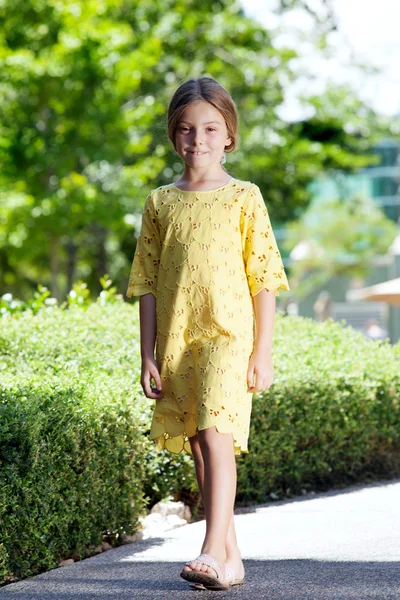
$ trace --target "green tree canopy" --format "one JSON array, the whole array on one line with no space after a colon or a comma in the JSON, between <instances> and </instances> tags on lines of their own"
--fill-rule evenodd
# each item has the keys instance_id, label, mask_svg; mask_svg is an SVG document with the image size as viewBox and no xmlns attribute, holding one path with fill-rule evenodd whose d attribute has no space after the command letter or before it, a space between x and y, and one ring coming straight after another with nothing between
<instances>
[{"instance_id":1,"label":"green tree canopy","mask_svg":"<svg viewBox=\"0 0 400 600\"><path fill-rule=\"evenodd\" d=\"M237 177L255 181L263 191L272 219L285 221L307 206L310 198L305 185L327 165L350 169L367 163L363 153L371 134L358 123L362 104L354 98L352 105L335 104L335 113L328 114L323 99L314 99L315 116L306 122L289 126L278 117L277 108L284 98L283 84L294 77L290 63L296 51L274 46L274 33L245 16L240 4L231 0L162 0L73 0L4 0L0 4L0 203L0 270L1 285L19 295L40 281L51 288L53 294L61 299L77 277L83 277L96 293L100 276L108 272L113 280L126 280L135 245L135 214L140 211L149 189L174 180L183 168L166 135L166 111L168 100L180 82L191 76L212 75L231 92L240 113L240 148L228 157L227 169Z\"/></svg>"}]
</instances>

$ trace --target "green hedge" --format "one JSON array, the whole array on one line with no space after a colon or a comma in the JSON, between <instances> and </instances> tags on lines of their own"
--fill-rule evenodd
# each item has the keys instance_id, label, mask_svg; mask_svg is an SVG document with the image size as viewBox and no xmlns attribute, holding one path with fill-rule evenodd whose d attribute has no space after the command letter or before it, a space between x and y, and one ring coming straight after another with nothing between
<instances>
[{"instance_id":1,"label":"green hedge","mask_svg":"<svg viewBox=\"0 0 400 600\"><path fill-rule=\"evenodd\" d=\"M281 318L277 320L274 345L275 381L268 393L254 395L248 455L238 461L238 500L245 502L265 502L272 492L273 497L287 496L311 489L325 489L337 485L400 475L400 359L399 346L392 348L389 343L368 340L362 334L331 320L322 324L306 318Z\"/></svg>"},{"instance_id":2,"label":"green hedge","mask_svg":"<svg viewBox=\"0 0 400 600\"><path fill-rule=\"evenodd\" d=\"M33 315L28 311L1 320L0 361L0 580L8 582L56 567L61 559L72 557L79 559L89 555L102 540L118 546L124 536L136 530L139 516L145 512L143 482L146 478L144 460L150 443L143 434L148 417L143 411L144 403L140 400L139 361L137 335L138 325L136 311L130 306L119 303L103 307L93 304L85 311L80 308L65 310L50 308Z\"/></svg>"},{"instance_id":3,"label":"green hedge","mask_svg":"<svg viewBox=\"0 0 400 600\"><path fill-rule=\"evenodd\" d=\"M134 531L143 508L142 480L143 476L142 459L144 448L133 420L130 408L125 405L94 407L84 390L42 385L36 389L32 383L15 389L2 390L2 401L7 398L7 403L1 405L1 475L2 483L0 493L0 573L6 582L11 575L18 578L55 567L61 559L70 557L81 558L90 555L90 545L97 546L103 539L115 544L123 533Z\"/></svg>"},{"instance_id":4,"label":"green hedge","mask_svg":"<svg viewBox=\"0 0 400 600\"><path fill-rule=\"evenodd\" d=\"M189 455L158 454L147 437L153 404L141 392L138 306L117 300L101 306L99 302L85 307L71 306L67 311L56 307L42 308L35 315L29 310L1 318L0 351L0 471L0 577L6 582L53 568L65 557L84 558L103 539L117 546L126 534L133 533L146 507L171 493L186 500L195 498L196 483ZM310 319L276 316L274 341L275 383L268 392L254 395L248 454L238 458L238 502L244 504L292 495L304 489L323 489L338 484L400 474L399 350L386 343L373 342L335 322L318 324Z\"/></svg>"}]
</instances>

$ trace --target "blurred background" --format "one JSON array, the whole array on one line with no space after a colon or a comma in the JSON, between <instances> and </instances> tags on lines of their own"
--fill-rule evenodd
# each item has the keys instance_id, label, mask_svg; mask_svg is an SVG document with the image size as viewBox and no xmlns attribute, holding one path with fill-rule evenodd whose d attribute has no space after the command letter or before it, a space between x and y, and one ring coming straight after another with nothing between
<instances>
[{"instance_id":1,"label":"blurred background","mask_svg":"<svg viewBox=\"0 0 400 600\"><path fill-rule=\"evenodd\" d=\"M215 77L233 96L240 115L239 149L228 155L225 167L233 177L256 182L263 193L292 289L278 298L282 312L316 318L342 320L374 340L389 337L392 344L400 339L400 73L398 69L400 43L396 26L400 13L397 0L350 0L241 0L184 0L3 0L0 11L0 309L18 305L34 295L40 285L49 289L49 300L64 301L76 284L83 281L93 298L102 290L102 279L106 273L121 294L125 294L144 201L150 189L176 180L183 168L166 134L166 109L172 93L186 79L203 75Z\"/></svg>"}]
</instances>

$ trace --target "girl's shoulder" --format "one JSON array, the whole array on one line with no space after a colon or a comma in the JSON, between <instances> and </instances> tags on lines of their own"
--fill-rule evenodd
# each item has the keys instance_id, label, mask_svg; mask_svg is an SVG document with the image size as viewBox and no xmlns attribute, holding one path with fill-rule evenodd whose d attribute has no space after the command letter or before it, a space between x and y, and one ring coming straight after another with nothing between
<instances>
[{"instance_id":1,"label":"girl's shoulder","mask_svg":"<svg viewBox=\"0 0 400 600\"><path fill-rule=\"evenodd\" d=\"M156 196L165 194L166 191L171 189L174 187L173 183L169 183L171 184L165 184L160 186L156 188L153 188L150 193L151 193L153 197L157 197Z\"/></svg>"},{"instance_id":2,"label":"girl's shoulder","mask_svg":"<svg viewBox=\"0 0 400 600\"><path fill-rule=\"evenodd\" d=\"M243 192L247 192L251 189L256 186L256 184L250 181L246 180L235 179L237 192L238 191Z\"/></svg>"},{"instance_id":3,"label":"girl's shoulder","mask_svg":"<svg viewBox=\"0 0 400 600\"><path fill-rule=\"evenodd\" d=\"M252 182L246 180L242 180L235 178L224 188L227 193L231 189L235 192L245 192L249 191L253 187L257 185ZM168 183L170 184L165 184L151 190L150 194L151 194L154 199L156 199L161 196L165 196L166 193L170 194L175 192L179 193L180 190L172 183ZM214 191L211 189L210 193Z\"/></svg>"}]
</instances>

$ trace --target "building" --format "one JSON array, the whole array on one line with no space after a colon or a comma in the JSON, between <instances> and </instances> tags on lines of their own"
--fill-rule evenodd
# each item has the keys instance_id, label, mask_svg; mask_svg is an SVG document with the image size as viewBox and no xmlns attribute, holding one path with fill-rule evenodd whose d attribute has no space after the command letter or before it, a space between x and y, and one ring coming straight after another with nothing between
<instances>
[{"instance_id":1,"label":"building","mask_svg":"<svg viewBox=\"0 0 400 600\"><path fill-rule=\"evenodd\" d=\"M350 325L360 331L364 331L368 320L375 319L384 330L388 331L391 342L395 344L400 338L400 308L393 308L382 302L347 302L345 293L351 288L367 286L400 276L400 260L399 239L388 250L386 255L377 257L370 274L363 281L344 277L333 278L323 289L314 292L298 305L298 314L309 317L316 317L316 301L329 298L329 308L332 318L339 320L343 319ZM380 159L379 164L361 169L355 174L340 173L333 177L324 176L310 183L310 190L315 201L336 197L345 199L357 193L361 193L374 199L388 217L400 226L400 142L385 138L371 149L371 153L378 155Z\"/></svg>"}]
</instances>

